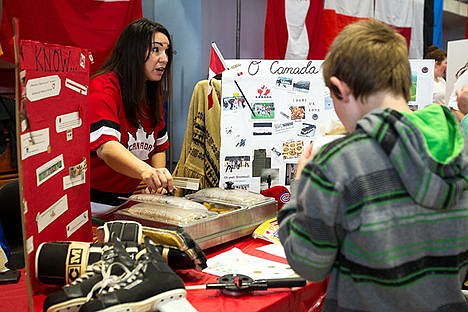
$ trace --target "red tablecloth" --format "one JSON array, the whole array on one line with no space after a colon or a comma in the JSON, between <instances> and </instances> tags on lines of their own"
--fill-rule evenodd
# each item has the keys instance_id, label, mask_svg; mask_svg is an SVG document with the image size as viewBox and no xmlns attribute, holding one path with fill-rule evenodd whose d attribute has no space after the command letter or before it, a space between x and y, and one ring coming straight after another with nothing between
<instances>
[{"instance_id":1,"label":"red tablecloth","mask_svg":"<svg viewBox=\"0 0 468 312\"><path fill-rule=\"evenodd\" d=\"M264 291L256 291L250 294L236 297L232 297L221 294L218 290L187 290L187 299L199 312L208 311L238 311L242 312L259 311L277 312L290 311L311 311L315 312L321 310L321 302L326 290L326 282L308 283L307 286L293 289L283 288L271 289ZM21 270L22 276L17 284L0 285L0 311L29 311L25 271ZM245 237L205 251L208 258L237 247L247 254L279 262L286 263L285 259L255 249L268 243L263 240ZM216 282L217 276L193 270L177 271L187 285L199 285L207 283ZM42 304L49 292L54 291L57 287L46 287L43 292L34 296L34 311L42 311Z\"/></svg>"}]
</instances>

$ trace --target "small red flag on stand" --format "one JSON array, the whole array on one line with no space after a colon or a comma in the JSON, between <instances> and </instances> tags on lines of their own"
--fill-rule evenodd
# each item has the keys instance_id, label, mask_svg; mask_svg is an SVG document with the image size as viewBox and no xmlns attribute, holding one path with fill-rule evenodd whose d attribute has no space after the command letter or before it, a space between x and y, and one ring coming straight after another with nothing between
<instances>
[{"instance_id":1,"label":"small red flag on stand","mask_svg":"<svg viewBox=\"0 0 468 312\"><path fill-rule=\"evenodd\" d=\"M224 59L219 50L217 47L216 43L212 42L212 45L210 57L209 73L208 80L209 80L208 85L208 109L209 109L213 106L212 87L212 81L213 77L225 71L227 68L225 64Z\"/></svg>"}]
</instances>

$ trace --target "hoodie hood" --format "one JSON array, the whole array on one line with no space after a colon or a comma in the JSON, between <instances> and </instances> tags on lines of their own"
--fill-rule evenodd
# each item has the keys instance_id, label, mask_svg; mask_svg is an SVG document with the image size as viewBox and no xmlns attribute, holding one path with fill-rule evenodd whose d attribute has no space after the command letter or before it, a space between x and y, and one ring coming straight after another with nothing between
<instances>
[{"instance_id":1,"label":"hoodie hood","mask_svg":"<svg viewBox=\"0 0 468 312\"><path fill-rule=\"evenodd\" d=\"M439 105L432 105L418 111L403 114L391 109L377 109L368 114L358 122L357 128L361 129L378 142L386 153L399 175L409 194L418 204L431 209L447 209L451 207L461 199L464 191L468 189L468 148L457 121L448 109Z\"/></svg>"}]
</instances>

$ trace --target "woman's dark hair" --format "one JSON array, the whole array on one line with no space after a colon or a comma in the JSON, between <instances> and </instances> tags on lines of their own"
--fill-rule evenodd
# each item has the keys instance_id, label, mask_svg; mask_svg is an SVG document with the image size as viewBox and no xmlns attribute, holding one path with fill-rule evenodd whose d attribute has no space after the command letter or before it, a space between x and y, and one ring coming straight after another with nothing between
<instances>
[{"instance_id":1,"label":"woman's dark hair","mask_svg":"<svg viewBox=\"0 0 468 312\"><path fill-rule=\"evenodd\" d=\"M129 122L138 127L138 117L149 113L149 118L153 127L162 119L163 103L168 97L171 86L171 67L173 56L173 51L171 38L167 29L162 25L144 18L140 18L127 25L120 35L115 44L110 56L94 76L108 72L115 72L118 77L120 85L124 109ZM169 47L166 51L168 60L163 77L160 81L152 81L146 80L144 69L145 63L150 55L152 49L153 33L161 33L167 36L169 40Z\"/></svg>"},{"instance_id":2,"label":"woman's dark hair","mask_svg":"<svg viewBox=\"0 0 468 312\"><path fill-rule=\"evenodd\" d=\"M426 54L424 58L427 59L433 59L439 64L442 62L447 58L447 54L445 50L440 49L436 46L434 45L430 45L427 49L427 50Z\"/></svg>"}]
</instances>

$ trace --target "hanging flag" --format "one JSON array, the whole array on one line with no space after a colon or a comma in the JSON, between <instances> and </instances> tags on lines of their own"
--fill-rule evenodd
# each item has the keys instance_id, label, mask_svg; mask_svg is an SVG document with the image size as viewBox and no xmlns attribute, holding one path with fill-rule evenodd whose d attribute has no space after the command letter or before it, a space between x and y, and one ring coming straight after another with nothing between
<instances>
[{"instance_id":1,"label":"hanging flag","mask_svg":"<svg viewBox=\"0 0 468 312\"><path fill-rule=\"evenodd\" d=\"M425 30L431 27L431 45L432 43L432 31L435 24L425 10L433 12L433 3L440 0L310 0L267 0L264 36L264 59L324 59L325 55L334 39L346 25L362 19L373 18L384 22L396 28L407 40L410 58L422 58L424 48L427 44Z\"/></svg>"},{"instance_id":2,"label":"hanging flag","mask_svg":"<svg viewBox=\"0 0 468 312\"><path fill-rule=\"evenodd\" d=\"M468 17L466 20L466 27L465 38L468 39ZM468 2L467 4L467 13L468 11Z\"/></svg>"},{"instance_id":3,"label":"hanging flag","mask_svg":"<svg viewBox=\"0 0 468 312\"><path fill-rule=\"evenodd\" d=\"M285 0L281 1L273 0L268 0L267 2L264 35L264 58L276 60L283 59L321 59L326 52L320 41L321 34L320 26L323 9L323 0Z\"/></svg>"},{"instance_id":4,"label":"hanging flag","mask_svg":"<svg viewBox=\"0 0 468 312\"><path fill-rule=\"evenodd\" d=\"M25 39L49 43L79 47L89 50L93 54L94 62L91 66L91 75L95 72L110 54L113 46L119 35L127 24L142 16L142 0L134 0L114 2L90 0L72 1L3 0L3 9L1 18L0 41L3 51L2 60L14 63L13 40L12 18L17 17L21 24L21 37Z\"/></svg>"},{"instance_id":5,"label":"hanging flag","mask_svg":"<svg viewBox=\"0 0 468 312\"><path fill-rule=\"evenodd\" d=\"M221 54L215 42L212 42L212 45L210 57L208 83L208 109L209 109L213 106L212 89L212 79L217 75L223 72L227 69L227 67Z\"/></svg>"}]
</instances>

